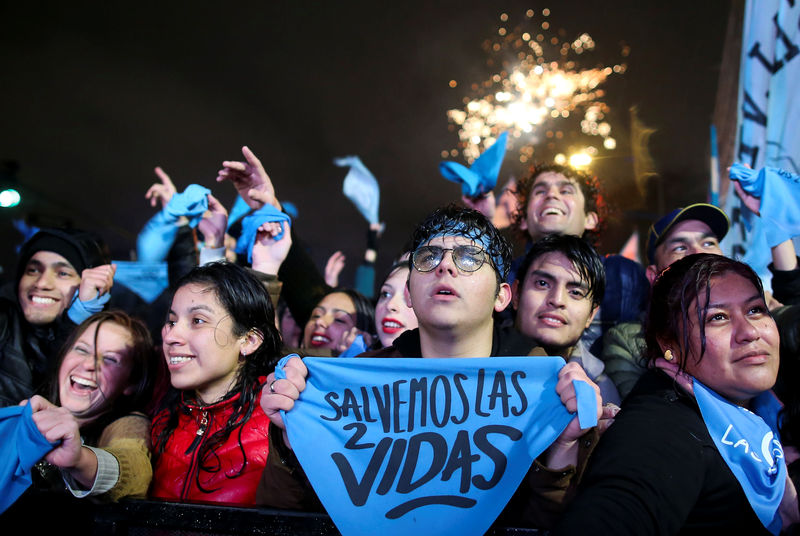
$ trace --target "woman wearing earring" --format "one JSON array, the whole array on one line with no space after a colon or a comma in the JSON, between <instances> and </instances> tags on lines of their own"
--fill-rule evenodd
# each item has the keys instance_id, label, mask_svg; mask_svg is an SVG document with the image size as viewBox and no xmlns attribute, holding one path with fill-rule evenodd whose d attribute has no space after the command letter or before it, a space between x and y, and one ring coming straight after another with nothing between
<instances>
[{"instance_id":1,"label":"woman wearing earring","mask_svg":"<svg viewBox=\"0 0 800 536\"><path fill-rule=\"evenodd\" d=\"M259 397L266 377L279 356L280 339L269 294L255 276L239 266L225 262L217 262L195 268L179 281L162 334L164 357L168 366L173 389L165 398L153 422L152 437L155 457L153 483L149 496L171 500L214 502L232 504L254 504L256 487L264 467L268 450L268 419L259 405Z\"/></svg>"},{"instance_id":2,"label":"woman wearing earring","mask_svg":"<svg viewBox=\"0 0 800 536\"><path fill-rule=\"evenodd\" d=\"M592 454L574 501L570 504L554 534L776 534L799 521L797 494L787 474L777 430L780 404L770 390L776 379L779 357L779 340L776 326L766 306L760 280L748 266L719 255L698 254L674 262L654 283L646 327L647 350L651 367L640 380Z\"/></svg>"}]
</instances>

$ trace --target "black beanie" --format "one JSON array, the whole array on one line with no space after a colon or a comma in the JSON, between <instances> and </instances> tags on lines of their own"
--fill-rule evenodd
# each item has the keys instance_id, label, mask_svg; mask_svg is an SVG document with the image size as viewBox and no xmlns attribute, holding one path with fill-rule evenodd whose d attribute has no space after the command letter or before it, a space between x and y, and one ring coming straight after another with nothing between
<instances>
[{"instance_id":1,"label":"black beanie","mask_svg":"<svg viewBox=\"0 0 800 536\"><path fill-rule=\"evenodd\" d=\"M95 236L78 230L56 229L42 229L27 241L21 248L18 266L17 279L18 282L30 258L39 251L48 251L56 253L64 257L72 266L80 277L83 270L108 263L102 251L102 245Z\"/></svg>"}]
</instances>

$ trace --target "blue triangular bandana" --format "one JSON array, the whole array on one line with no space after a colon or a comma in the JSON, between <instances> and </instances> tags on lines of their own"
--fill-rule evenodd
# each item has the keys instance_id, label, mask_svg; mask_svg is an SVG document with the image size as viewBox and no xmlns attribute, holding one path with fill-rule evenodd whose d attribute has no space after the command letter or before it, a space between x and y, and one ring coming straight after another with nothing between
<instances>
[{"instance_id":1,"label":"blue triangular bandana","mask_svg":"<svg viewBox=\"0 0 800 536\"><path fill-rule=\"evenodd\" d=\"M181 216L186 216L189 220L189 224L193 229L198 225L203 215L208 209L208 202L207 195L211 193L210 189L194 184L190 184L183 192L174 194L163 210L174 222Z\"/></svg>"},{"instance_id":2,"label":"blue triangular bandana","mask_svg":"<svg viewBox=\"0 0 800 536\"><path fill-rule=\"evenodd\" d=\"M259 227L265 223L270 222L281 222L281 230L273 239L277 241L282 239L286 229L285 225L290 222L290 216L267 203L257 210L245 216L241 220L241 225L242 229L236 244L235 251L238 254L247 253L247 257L248 263L252 263L252 252Z\"/></svg>"},{"instance_id":3,"label":"blue triangular bandana","mask_svg":"<svg viewBox=\"0 0 800 536\"><path fill-rule=\"evenodd\" d=\"M719 452L741 486L749 502L762 524L775 535L781 531L782 523L778 508L783 497L787 473L782 446L779 440L777 424L781 405L771 392L762 393L753 402L754 413L740 406L730 403L695 379L694 384L694 394L707 428Z\"/></svg>"},{"instance_id":4,"label":"blue triangular bandana","mask_svg":"<svg viewBox=\"0 0 800 536\"><path fill-rule=\"evenodd\" d=\"M291 446L328 514L344 536L371 534L384 536L424 534L484 535L523 480L533 460L561 434L573 417L565 408L555 390L559 370L566 364L560 357L495 357L466 359L304 358L308 372L306 387L292 409L283 415ZM579 412L587 409L596 416L596 398L593 389L589 403L579 400ZM276 366L276 378L286 377L282 368L291 356L286 357Z\"/></svg>"},{"instance_id":5,"label":"blue triangular bandana","mask_svg":"<svg viewBox=\"0 0 800 536\"><path fill-rule=\"evenodd\" d=\"M463 195L474 198L486 194L495 188L506 149L507 131L499 136L494 144L483 152L473 163L469 168L457 162L441 162L439 166L440 172L444 178L453 182L461 183Z\"/></svg>"},{"instance_id":6,"label":"blue triangular bandana","mask_svg":"<svg viewBox=\"0 0 800 536\"><path fill-rule=\"evenodd\" d=\"M764 222L763 226L768 247L773 247L800 234L800 176L781 169L770 167L765 167L759 170L754 170L736 162L730 167L729 175L732 180L737 180L745 191L761 199L760 216Z\"/></svg>"},{"instance_id":7,"label":"blue triangular bandana","mask_svg":"<svg viewBox=\"0 0 800 536\"><path fill-rule=\"evenodd\" d=\"M380 190L376 179L357 156L348 156L334 159L334 164L340 167L350 167L343 183L343 192L355 205L369 223L374 224L379 223L378 212L379 212Z\"/></svg>"}]
</instances>

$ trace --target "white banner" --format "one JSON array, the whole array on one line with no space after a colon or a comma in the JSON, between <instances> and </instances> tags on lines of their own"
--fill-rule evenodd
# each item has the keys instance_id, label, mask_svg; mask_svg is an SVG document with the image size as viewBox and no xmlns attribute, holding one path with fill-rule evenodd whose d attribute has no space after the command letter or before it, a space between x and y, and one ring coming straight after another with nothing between
<instances>
[{"instance_id":1,"label":"white banner","mask_svg":"<svg viewBox=\"0 0 800 536\"><path fill-rule=\"evenodd\" d=\"M800 173L800 0L746 0L741 55L736 149L735 160L757 169L768 166L784 169L796 174ZM734 191L730 187L724 207L734 225L722 244L726 254L746 262L756 270L764 281L766 288L770 288L770 275L766 267L771 261L770 251L766 244L760 220L749 212L740 202Z\"/></svg>"}]
</instances>

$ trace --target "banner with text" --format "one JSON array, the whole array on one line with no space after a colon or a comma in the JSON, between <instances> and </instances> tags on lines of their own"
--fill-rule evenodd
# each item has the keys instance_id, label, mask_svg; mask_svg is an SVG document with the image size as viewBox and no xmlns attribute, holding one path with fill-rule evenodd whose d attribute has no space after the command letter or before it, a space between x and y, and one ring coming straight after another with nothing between
<instances>
[{"instance_id":1,"label":"banner with text","mask_svg":"<svg viewBox=\"0 0 800 536\"><path fill-rule=\"evenodd\" d=\"M558 357L498 357L465 359L304 358L308 370L307 385L292 410L283 414L292 448L325 508L343 535L367 534L393 535L434 534L482 535L491 525L521 483L533 460L561 434L574 416L566 410L555 389L564 360ZM590 426L596 423L596 398L587 383L575 381L582 424ZM283 375L280 364L275 376Z\"/></svg>"}]
</instances>

